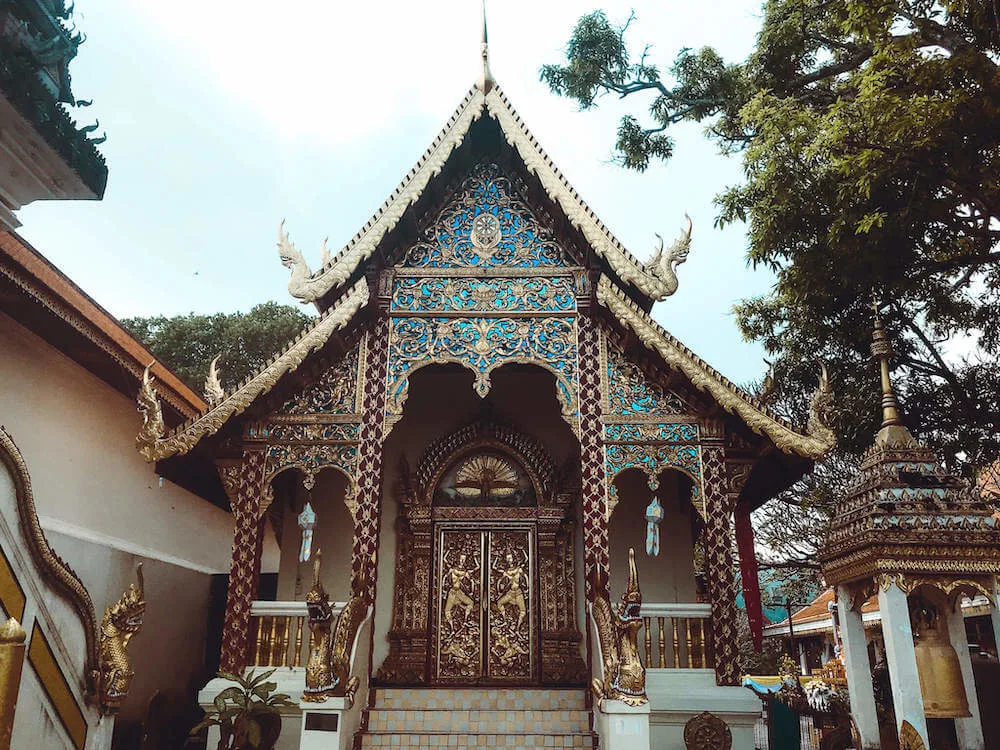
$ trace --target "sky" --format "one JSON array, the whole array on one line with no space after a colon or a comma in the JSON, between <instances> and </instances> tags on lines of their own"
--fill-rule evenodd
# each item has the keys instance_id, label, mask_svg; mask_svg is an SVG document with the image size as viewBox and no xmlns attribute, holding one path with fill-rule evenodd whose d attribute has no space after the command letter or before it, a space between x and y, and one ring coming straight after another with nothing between
<instances>
[{"instance_id":1,"label":"sky","mask_svg":"<svg viewBox=\"0 0 1000 750\"><path fill-rule=\"evenodd\" d=\"M117 317L243 311L267 299L296 304L286 291L288 272L279 263L275 241L280 220L315 269L324 236L334 252L345 245L388 196L440 130L478 75L480 10L479 0L435 0L353 3L318 1L221 3L217 0L78 0L73 21L87 37L70 69L74 94L94 105L73 111L82 126L98 121L108 140L100 147L110 168L104 201L36 202L18 212L23 237ZM618 118L627 111L642 113L646 98L605 98L598 109L581 113L572 102L552 95L538 78L543 63L559 62L575 21L598 7L617 23L636 13L628 38L635 49L651 43L651 59L665 69L680 48L712 45L731 61L746 58L759 26L759 0L667 1L492 0L488 5L491 70L512 103L546 151L603 222L640 260L650 258L657 231L670 241L681 231L685 210L695 221L691 254L679 271L679 292L654 307L654 318L711 364L739 383L762 376L762 348L741 338L730 309L742 298L767 292L774 280L766 271L746 267L746 227L714 228L714 195L742 178L739 159L722 157L696 124L677 128L675 157L639 175L609 163Z\"/></svg>"}]
</instances>

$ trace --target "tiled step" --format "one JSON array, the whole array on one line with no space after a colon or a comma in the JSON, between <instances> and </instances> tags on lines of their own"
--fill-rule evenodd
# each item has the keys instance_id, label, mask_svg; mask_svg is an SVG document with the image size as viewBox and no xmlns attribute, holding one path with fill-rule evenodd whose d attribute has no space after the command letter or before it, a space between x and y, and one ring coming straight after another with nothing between
<instances>
[{"instance_id":1,"label":"tiled step","mask_svg":"<svg viewBox=\"0 0 1000 750\"><path fill-rule=\"evenodd\" d=\"M450 710L551 711L563 710L586 711L586 692L582 689L536 689L504 688L490 689L440 688L418 689L394 688L377 688L375 692L374 709L412 710Z\"/></svg>"},{"instance_id":2,"label":"tiled step","mask_svg":"<svg viewBox=\"0 0 1000 750\"><path fill-rule=\"evenodd\" d=\"M367 733L362 736L362 748L389 748L403 750L410 748L425 750L440 748L444 750L460 748L593 748L595 744L592 734L521 734L515 735L493 734L469 734L409 733L405 734L389 733Z\"/></svg>"},{"instance_id":3,"label":"tiled step","mask_svg":"<svg viewBox=\"0 0 1000 750\"><path fill-rule=\"evenodd\" d=\"M582 710L446 710L434 709L372 709L369 713L368 731L423 733L433 733L440 732L481 734L585 733L589 731L589 714Z\"/></svg>"}]
</instances>

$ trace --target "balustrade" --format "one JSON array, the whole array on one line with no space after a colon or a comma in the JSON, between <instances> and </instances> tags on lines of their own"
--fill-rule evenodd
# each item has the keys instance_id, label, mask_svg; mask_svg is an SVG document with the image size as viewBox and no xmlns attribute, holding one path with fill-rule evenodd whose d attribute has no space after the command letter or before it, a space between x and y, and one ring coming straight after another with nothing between
<instances>
[{"instance_id":1,"label":"balustrade","mask_svg":"<svg viewBox=\"0 0 1000 750\"><path fill-rule=\"evenodd\" d=\"M696 603L643 603L640 612L643 622L640 650L644 657L643 662L647 669L714 668L714 654L712 648L711 605Z\"/></svg>"},{"instance_id":2,"label":"balustrade","mask_svg":"<svg viewBox=\"0 0 1000 750\"><path fill-rule=\"evenodd\" d=\"M247 664L252 667L302 667L308 661L309 647L308 611L305 601L254 601L251 610L249 649ZM331 602L335 623L344 606L345 602Z\"/></svg>"}]
</instances>

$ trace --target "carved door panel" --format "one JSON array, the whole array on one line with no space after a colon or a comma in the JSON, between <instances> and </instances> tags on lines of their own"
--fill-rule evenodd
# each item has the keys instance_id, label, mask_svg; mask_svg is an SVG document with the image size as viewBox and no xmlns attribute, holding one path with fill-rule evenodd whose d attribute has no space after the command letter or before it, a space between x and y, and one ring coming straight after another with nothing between
<instances>
[{"instance_id":1,"label":"carved door panel","mask_svg":"<svg viewBox=\"0 0 1000 750\"><path fill-rule=\"evenodd\" d=\"M534 531L532 527L458 528L444 526L437 533L437 550L433 671L434 681L449 684L526 683L534 681L536 671L536 641Z\"/></svg>"},{"instance_id":2,"label":"carved door panel","mask_svg":"<svg viewBox=\"0 0 1000 750\"><path fill-rule=\"evenodd\" d=\"M490 530L487 542L487 558L490 564L487 571L488 611L486 647L486 672L489 679L506 682L530 681L534 674L535 651L534 646L534 567L531 528Z\"/></svg>"},{"instance_id":3,"label":"carved door panel","mask_svg":"<svg viewBox=\"0 0 1000 750\"><path fill-rule=\"evenodd\" d=\"M476 682L482 678L484 671L483 636L484 630L483 570L486 536L482 531L444 528L440 532L438 538L436 589L436 635L435 639L436 679L448 682Z\"/></svg>"}]
</instances>

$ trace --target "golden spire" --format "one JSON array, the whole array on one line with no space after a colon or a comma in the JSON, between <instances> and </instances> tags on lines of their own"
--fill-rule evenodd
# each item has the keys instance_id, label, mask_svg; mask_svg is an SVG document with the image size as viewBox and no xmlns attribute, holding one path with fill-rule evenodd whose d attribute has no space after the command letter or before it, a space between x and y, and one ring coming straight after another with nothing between
<instances>
[{"instance_id":1,"label":"golden spire","mask_svg":"<svg viewBox=\"0 0 1000 750\"><path fill-rule=\"evenodd\" d=\"M490 70L489 63L488 43L486 13L486 0L482 0L482 30L481 47L482 69L481 73L476 85L484 94L488 93L496 83Z\"/></svg>"},{"instance_id":2,"label":"golden spire","mask_svg":"<svg viewBox=\"0 0 1000 750\"><path fill-rule=\"evenodd\" d=\"M903 422L898 402L893 390L889 370L889 361L893 355L891 343L883 330L877 302L874 306L875 312L873 339L871 350L873 358L878 359L880 366L882 399L881 403L883 420L876 438L876 444L885 447L916 447L916 442Z\"/></svg>"}]
</instances>

